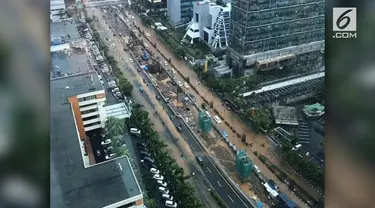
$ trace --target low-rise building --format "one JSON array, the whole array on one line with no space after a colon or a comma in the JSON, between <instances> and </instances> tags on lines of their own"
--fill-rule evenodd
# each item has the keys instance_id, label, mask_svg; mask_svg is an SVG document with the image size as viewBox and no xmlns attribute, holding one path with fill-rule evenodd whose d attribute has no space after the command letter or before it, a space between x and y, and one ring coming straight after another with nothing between
<instances>
[{"instance_id":1,"label":"low-rise building","mask_svg":"<svg viewBox=\"0 0 375 208\"><path fill-rule=\"evenodd\" d=\"M228 47L229 41L228 42L230 22L231 4L227 3L225 6L219 5L208 0L197 2L194 6L193 14L194 14L192 19L188 26L187 31L184 37L186 39L192 44L202 40L213 50L220 49L224 49Z\"/></svg>"},{"instance_id":2,"label":"low-rise building","mask_svg":"<svg viewBox=\"0 0 375 208\"><path fill-rule=\"evenodd\" d=\"M60 20L62 15L65 11L66 7L65 2L64 0L50 0L50 20L53 21L58 21Z\"/></svg>"},{"instance_id":3,"label":"low-rise building","mask_svg":"<svg viewBox=\"0 0 375 208\"><path fill-rule=\"evenodd\" d=\"M74 21L69 21L52 23L51 34L50 108L50 120L51 134L50 138L51 154L51 207L114 208L126 207L139 208L144 208L143 201L143 195L129 160L126 156L118 157L109 157L101 144L104 138L103 129L108 116L113 116L124 118L131 116L124 102L113 105L108 105L110 99L114 100L113 95L106 92L103 77L98 75L100 70L95 71L93 57L87 44L79 44L75 41L87 41L81 38L75 27Z\"/></svg>"},{"instance_id":4,"label":"low-rise building","mask_svg":"<svg viewBox=\"0 0 375 208\"><path fill-rule=\"evenodd\" d=\"M79 98L75 98L75 102L68 98L73 92L81 90L77 88L66 88L64 83L60 82L65 78L51 80L51 110L50 114L51 136L51 207L76 207L107 208L128 207L139 208L144 207L143 202L143 195L133 171L128 158L124 156L110 160L97 164L93 164L88 161L94 158L88 155L92 154L90 143L86 141L82 141L83 127L85 124L79 120L80 111L76 109L79 104ZM80 75L75 79L79 79ZM83 85L87 84L83 81Z\"/></svg>"}]
</instances>

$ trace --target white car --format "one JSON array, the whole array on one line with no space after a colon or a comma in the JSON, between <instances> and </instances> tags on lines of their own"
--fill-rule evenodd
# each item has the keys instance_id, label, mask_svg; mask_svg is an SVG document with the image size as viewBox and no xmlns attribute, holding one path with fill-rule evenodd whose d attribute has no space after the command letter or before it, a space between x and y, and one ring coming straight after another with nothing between
<instances>
[{"instance_id":1,"label":"white car","mask_svg":"<svg viewBox=\"0 0 375 208\"><path fill-rule=\"evenodd\" d=\"M109 155L106 155L105 159L109 160L110 159L114 158L116 155L117 154L113 153Z\"/></svg>"},{"instance_id":2,"label":"white car","mask_svg":"<svg viewBox=\"0 0 375 208\"><path fill-rule=\"evenodd\" d=\"M169 190L164 187L160 187L158 188L161 193L169 195L167 194L169 194Z\"/></svg>"},{"instance_id":3,"label":"white car","mask_svg":"<svg viewBox=\"0 0 375 208\"><path fill-rule=\"evenodd\" d=\"M168 200L173 201L173 196L171 196L168 194L162 194L162 197Z\"/></svg>"},{"instance_id":4,"label":"white car","mask_svg":"<svg viewBox=\"0 0 375 208\"><path fill-rule=\"evenodd\" d=\"M176 208L177 207L177 203L169 200L168 199L165 203L166 208L167 207Z\"/></svg>"},{"instance_id":5,"label":"white car","mask_svg":"<svg viewBox=\"0 0 375 208\"><path fill-rule=\"evenodd\" d=\"M181 81L177 81L178 86L181 87L183 86L181 85L183 85Z\"/></svg>"},{"instance_id":6,"label":"white car","mask_svg":"<svg viewBox=\"0 0 375 208\"><path fill-rule=\"evenodd\" d=\"M158 184L162 186L163 187L167 187L167 183L162 181L163 180L157 180Z\"/></svg>"},{"instance_id":7,"label":"white car","mask_svg":"<svg viewBox=\"0 0 375 208\"><path fill-rule=\"evenodd\" d=\"M164 178L162 175L156 174L153 176L154 179L159 180L163 180Z\"/></svg>"},{"instance_id":8,"label":"white car","mask_svg":"<svg viewBox=\"0 0 375 208\"><path fill-rule=\"evenodd\" d=\"M147 49L148 45L147 42L146 44L145 42L144 45Z\"/></svg>"},{"instance_id":9,"label":"white car","mask_svg":"<svg viewBox=\"0 0 375 208\"><path fill-rule=\"evenodd\" d=\"M220 118L216 115L215 114L214 119L219 125L221 122L222 122Z\"/></svg>"},{"instance_id":10,"label":"white car","mask_svg":"<svg viewBox=\"0 0 375 208\"><path fill-rule=\"evenodd\" d=\"M154 174L158 174L161 172L155 168L151 168L150 171L150 172Z\"/></svg>"},{"instance_id":11,"label":"white car","mask_svg":"<svg viewBox=\"0 0 375 208\"><path fill-rule=\"evenodd\" d=\"M168 62L166 61L164 61L164 65L167 66L168 66Z\"/></svg>"},{"instance_id":12,"label":"white car","mask_svg":"<svg viewBox=\"0 0 375 208\"><path fill-rule=\"evenodd\" d=\"M150 34L148 33L146 33L146 37L150 37Z\"/></svg>"},{"instance_id":13,"label":"white car","mask_svg":"<svg viewBox=\"0 0 375 208\"><path fill-rule=\"evenodd\" d=\"M187 90L189 87L189 86L185 81L184 86Z\"/></svg>"},{"instance_id":14,"label":"white car","mask_svg":"<svg viewBox=\"0 0 375 208\"><path fill-rule=\"evenodd\" d=\"M128 62L133 63L133 60L131 59L128 60L130 61Z\"/></svg>"},{"instance_id":15,"label":"white car","mask_svg":"<svg viewBox=\"0 0 375 208\"><path fill-rule=\"evenodd\" d=\"M111 140L110 139L106 139L106 140L101 142L102 145L107 145L111 143Z\"/></svg>"}]
</instances>

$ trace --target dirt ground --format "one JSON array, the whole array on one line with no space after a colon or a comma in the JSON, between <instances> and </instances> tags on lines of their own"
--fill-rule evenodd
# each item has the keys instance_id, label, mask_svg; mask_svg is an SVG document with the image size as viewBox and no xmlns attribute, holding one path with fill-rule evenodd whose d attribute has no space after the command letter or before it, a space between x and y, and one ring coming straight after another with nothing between
<instances>
[{"instance_id":1,"label":"dirt ground","mask_svg":"<svg viewBox=\"0 0 375 208\"><path fill-rule=\"evenodd\" d=\"M216 144L209 147L209 150L212 150L216 158L219 158L217 159L227 161L234 162L234 154L227 149L229 148L226 148L219 144Z\"/></svg>"}]
</instances>

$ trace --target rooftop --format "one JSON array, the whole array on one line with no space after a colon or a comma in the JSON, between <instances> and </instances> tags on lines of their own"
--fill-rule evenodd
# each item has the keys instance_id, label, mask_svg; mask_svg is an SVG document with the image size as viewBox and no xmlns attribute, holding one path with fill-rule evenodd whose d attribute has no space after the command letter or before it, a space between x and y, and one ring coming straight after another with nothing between
<instances>
[{"instance_id":1,"label":"rooftop","mask_svg":"<svg viewBox=\"0 0 375 208\"><path fill-rule=\"evenodd\" d=\"M58 96L60 100L60 105L68 101L68 98L74 96L91 92L101 90L103 90L103 86L102 86L98 77L95 71L94 72L84 73L66 76L64 77L54 78L51 82L51 100L54 96ZM52 99L51 102L52 105Z\"/></svg>"},{"instance_id":2,"label":"rooftop","mask_svg":"<svg viewBox=\"0 0 375 208\"><path fill-rule=\"evenodd\" d=\"M80 35L76 26L76 24L74 20L72 19L67 19L69 20L65 20L56 22L51 22L50 25L50 31L51 37L50 41L52 42L53 39L60 39L60 42L64 43L81 39ZM59 41L56 41L58 42L54 44L59 44Z\"/></svg>"},{"instance_id":3,"label":"rooftop","mask_svg":"<svg viewBox=\"0 0 375 208\"><path fill-rule=\"evenodd\" d=\"M82 73L86 73L90 71L94 71L91 64L88 59L87 55L83 51L79 51L75 49L71 49L71 54L69 55L61 52L55 53L51 53L51 78L55 78L59 77L59 72L57 71L60 71L61 76L65 76L66 73L68 75Z\"/></svg>"},{"instance_id":4,"label":"rooftop","mask_svg":"<svg viewBox=\"0 0 375 208\"><path fill-rule=\"evenodd\" d=\"M293 125L299 125L298 118L295 107L285 106L274 106L273 109L273 114L275 118L275 122L276 124Z\"/></svg>"},{"instance_id":5,"label":"rooftop","mask_svg":"<svg viewBox=\"0 0 375 208\"><path fill-rule=\"evenodd\" d=\"M111 117L112 116L121 119L129 118L130 117L130 113L128 109L128 108L124 102L123 103L119 103L111 105L106 106L105 109L107 117Z\"/></svg>"},{"instance_id":6,"label":"rooftop","mask_svg":"<svg viewBox=\"0 0 375 208\"><path fill-rule=\"evenodd\" d=\"M66 78L51 81L51 137L51 207L60 207L64 208L77 207L82 207L99 208L142 194L128 159L125 157L118 158L86 168L84 166L77 130L71 107L67 101L62 103L60 98L69 96L70 92L62 88L61 80L66 80ZM73 76L75 79L80 76Z\"/></svg>"}]
</instances>

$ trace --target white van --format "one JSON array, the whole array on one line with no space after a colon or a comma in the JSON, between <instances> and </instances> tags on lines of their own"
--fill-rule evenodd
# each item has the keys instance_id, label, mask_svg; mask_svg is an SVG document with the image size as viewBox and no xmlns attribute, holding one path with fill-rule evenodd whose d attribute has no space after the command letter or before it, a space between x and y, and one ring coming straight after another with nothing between
<instances>
[{"instance_id":1,"label":"white van","mask_svg":"<svg viewBox=\"0 0 375 208\"><path fill-rule=\"evenodd\" d=\"M167 207L176 208L177 207L177 203L169 200L166 200L165 205Z\"/></svg>"},{"instance_id":2,"label":"white van","mask_svg":"<svg viewBox=\"0 0 375 208\"><path fill-rule=\"evenodd\" d=\"M297 149L301 148L302 145L300 144L295 145L292 149L293 150L299 150Z\"/></svg>"},{"instance_id":3,"label":"white van","mask_svg":"<svg viewBox=\"0 0 375 208\"><path fill-rule=\"evenodd\" d=\"M206 115L210 118L211 118L211 116L209 112L207 111L205 111Z\"/></svg>"},{"instance_id":4,"label":"white van","mask_svg":"<svg viewBox=\"0 0 375 208\"><path fill-rule=\"evenodd\" d=\"M141 131L135 128L131 128L130 131L130 133L136 135L140 135Z\"/></svg>"},{"instance_id":5,"label":"white van","mask_svg":"<svg viewBox=\"0 0 375 208\"><path fill-rule=\"evenodd\" d=\"M216 115L215 114L214 119L219 125L221 122L222 122L220 118Z\"/></svg>"},{"instance_id":6,"label":"white van","mask_svg":"<svg viewBox=\"0 0 375 208\"><path fill-rule=\"evenodd\" d=\"M257 173L260 173L260 170L258 166L254 165L253 166L253 167Z\"/></svg>"}]
</instances>

